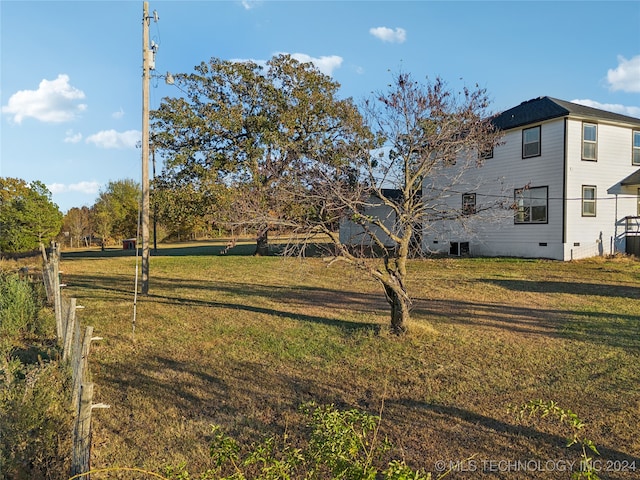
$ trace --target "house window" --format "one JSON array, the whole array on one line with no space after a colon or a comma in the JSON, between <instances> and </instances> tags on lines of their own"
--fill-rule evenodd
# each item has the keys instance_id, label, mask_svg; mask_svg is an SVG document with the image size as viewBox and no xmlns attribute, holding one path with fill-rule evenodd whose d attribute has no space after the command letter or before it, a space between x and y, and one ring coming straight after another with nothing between
<instances>
[{"instance_id":1,"label":"house window","mask_svg":"<svg viewBox=\"0 0 640 480\"><path fill-rule=\"evenodd\" d=\"M527 129L524 129L522 135L522 157L525 158L537 156L541 155L541 130L540 126L539 126Z\"/></svg>"},{"instance_id":2,"label":"house window","mask_svg":"<svg viewBox=\"0 0 640 480\"><path fill-rule=\"evenodd\" d=\"M583 160L596 161L597 159L597 125L589 123L583 123L583 139L582 158Z\"/></svg>"},{"instance_id":3,"label":"house window","mask_svg":"<svg viewBox=\"0 0 640 480\"><path fill-rule=\"evenodd\" d=\"M596 217L596 186L582 186L582 216Z\"/></svg>"},{"instance_id":4,"label":"house window","mask_svg":"<svg viewBox=\"0 0 640 480\"><path fill-rule=\"evenodd\" d=\"M547 223L548 197L548 187L527 187L515 190L515 205L516 213L514 222L517 224Z\"/></svg>"},{"instance_id":5,"label":"house window","mask_svg":"<svg viewBox=\"0 0 640 480\"><path fill-rule=\"evenodd\" d=\"M462 195L462 214L466 215L476 214L476 193L468 193Z\"/></svg>"},{"instance_id":6,"label":"house window","mask_svg":"<svg viewBox=\"0 0 640 480\"><path fill-rule=\"evenodd\" d=\"M484 160L485 159L492 159L494 155L494 151L493 147L487 149L479 151L479 158Z\"/></svg>"},{"instance_id":7,"label":"house window","mask_svg":"<svg viewBox=\"0 0 640 480\"><path fill-rule=\"evenodd\" d=\"M633 137L632 160L632 164L635 165L640 165L640 131L633 131Z\"/></svg>"}]
</instances>

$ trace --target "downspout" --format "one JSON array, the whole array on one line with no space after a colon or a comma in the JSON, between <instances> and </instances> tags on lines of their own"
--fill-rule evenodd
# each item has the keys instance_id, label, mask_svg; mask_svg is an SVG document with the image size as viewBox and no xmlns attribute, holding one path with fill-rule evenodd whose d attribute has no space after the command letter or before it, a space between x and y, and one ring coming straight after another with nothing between
<instances>
[{"instance_id":1,"label":"downspout","mask_svg":"<svg viewBox=\"0 0 640 480\"><path fill-rule=\"evenodd\" d=\"M614 225L614 236L611 238L610 243L610 253L612 256L615 252L616 244L615 242L618 237L618 220L617 222L618 216L618 193L615 193L615 202ZM625 240L626 242L626 237Z\"/></svg>"},{"instance_id":2,"label":"downspout","mask_svg":"<svg viewBox=\"0 0 640 480\"><path fill-rule=\"evenodd\" d=\"M567 215L566 211L567 201L567 171L568 167L567 160L568 156L567 152L568 144L567 146L568 132L568 119L566 116L564 119L564 138L563 145L564 143L563 160L563 183L562 206L562 239L563 251L566 244ZM563 261L565 256L563 252Z\"/></svg>"}]
</instances>

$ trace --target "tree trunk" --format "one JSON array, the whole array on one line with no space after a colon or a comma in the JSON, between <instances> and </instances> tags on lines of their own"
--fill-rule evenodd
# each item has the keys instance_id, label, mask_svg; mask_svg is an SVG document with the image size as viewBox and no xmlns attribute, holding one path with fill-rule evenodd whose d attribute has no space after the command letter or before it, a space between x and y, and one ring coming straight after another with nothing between
<instances>
[{"instance_id":1,"label":"tree trunk","mask_svg":"<svg viewBox=\"0 0 640 480\"><path fill-rule=\"evenodd\" d=\"M386 297L391 309L391 324L390 328L392 333L396 335L402 335L408 330L406 325L410 317L409 306L409 301L405 293L401 288L384 285Z\"/></svg>"},{"instance_id":2,"label":"tree trunk","mask_svg":"<svg viewBox=\"0 0 640 480\"><path fill-rule=\"evenodd\" d=\"M258 230L256 249L255 254L257 256L269 256L269 250L268 233L270 227L266 226Z\"/></svg>"}]
</instances>

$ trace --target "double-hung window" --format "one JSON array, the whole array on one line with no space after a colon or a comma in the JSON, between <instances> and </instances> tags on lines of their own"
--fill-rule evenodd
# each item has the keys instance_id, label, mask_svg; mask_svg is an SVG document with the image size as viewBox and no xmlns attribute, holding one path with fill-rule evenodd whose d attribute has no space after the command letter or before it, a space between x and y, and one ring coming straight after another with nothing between
<instances>
[{"instance_id":1,"label":"double-hung window","mask_svg":"<svg viewBox=\"0 0 640 480\"><path fill-rule=\"evenodd\" d=\"M633 131L633 136L632 159L632 164L635 165L640 165L640 131Z\"/></svg>"},{"instance_id":2,"label":"double-hung window","mask_svg":"<svg viewBox=\"0 0 640 480\"><path fill-rule=\"evenodd\" d=\"M582 185L582 216L596 217L596 208L597 190L595 186Z\"/></svg>"},{"instance_id":3,"label":"double-hung window","mask_svg":"<svg viewBox=\"0 0 640 480\"><path fill-rule=\"evenodd\" d=\"M476 193L467 193L462 195L462 211L463 215L471 215L476 213Z\"/></svg>"},{"instance_id":4,"label":"double-hung window","mask_svg":"<svg viewBox=\"0 0 640 480\"><path fill-rule=\"evenodd\" d=\"M583 123L583 134L582 157L583 160L596 161L597 159L597 125L590 123Z\"/></svg>"},{"instance_id":5,"label":"double-hung window","mask_svg":"<svg viewBox=\"0 0 640 480\"><path fill-rule=\"evenodd\" d=\"M526 158L533 157L541 155L541 127L539 126L538 126L522 130L522 158Z\"/></svg>"},{"instance_id":6,"label":"double-hung window","mask_svg":"<svg viewBox=\"0 0 640 480\"><path fill-rule=\"evenodd\" d=\"M517 224L539 224L548 222L548 187L528 187L515 190L514 195L516 213L514 221Z\"/></svg>"}]
</instances>

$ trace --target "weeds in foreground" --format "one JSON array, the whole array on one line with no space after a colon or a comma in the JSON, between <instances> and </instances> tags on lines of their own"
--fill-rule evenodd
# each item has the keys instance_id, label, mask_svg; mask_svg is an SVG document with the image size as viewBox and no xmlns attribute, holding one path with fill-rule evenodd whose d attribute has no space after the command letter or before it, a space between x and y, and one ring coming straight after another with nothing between
<instances>
[{"instance_id":1,"label":"weeds in foreground","mask_svg":"<svg viewBox=\"0 0 640 480\"><path fill-rule=\"evenodd\" d=\"M309 480L328 478L339 480L371 480L382 478L389 480L432 480L432 473L412 470L403 461L393 460L383 469L375 464L391 447L388 441L378 437L380 417L355 409L340 411L332 405L322 406L310 403L302 406L301 410L309 420L309 436L304 448L295 448L289 445L286 433L280 440L272 437L252 447L252 451L243 457L240 446L235 440L224 434L218 426L212 426L213 438L210 449L213 467L198 476L198 480L243 480L247 479L276 480L302 479ZM165 474L172 480L188 480L192 479L185 465L166 467Z\"/></svg>"},{"instance_id":2,"label":"weeds in foreground","mask_svg":"<svg viewBox=\"0 0 640 480\"><path fill-rule=\"evenodd\" d=\"M570 431L570 435L567 440L567 448L577 444L581 449L581 455L580 470L573 473L572 478L577 479L598 480L599 478L593 466L593 458L589 452L600 455L593 441L585 438L582 434L585 424L575 413L568 409L561 408L556 402L552 401L535 400L527 403L516 409L510 409L516 413L516 416L520 422L526 417L547 418L555 418L561 426L569 427Z\"/></svg>"},{"instance_id":3,"label":"weeds in foreground","mask_svg":"<svg viewBox=\"0 0 640 480\"><path fill-rule=\"evenodd\" d=\"M71 413L68 407L68 371L56 362L42 359L55 354L55 347L47 344L51 333L46 329L53 326L51 315L43 306L33 285L15 275L0 274L0 479L41 478L51 480L65 477L63 472L68 471L68 453L70 449Z\"/></svg>"}]
</instances>

